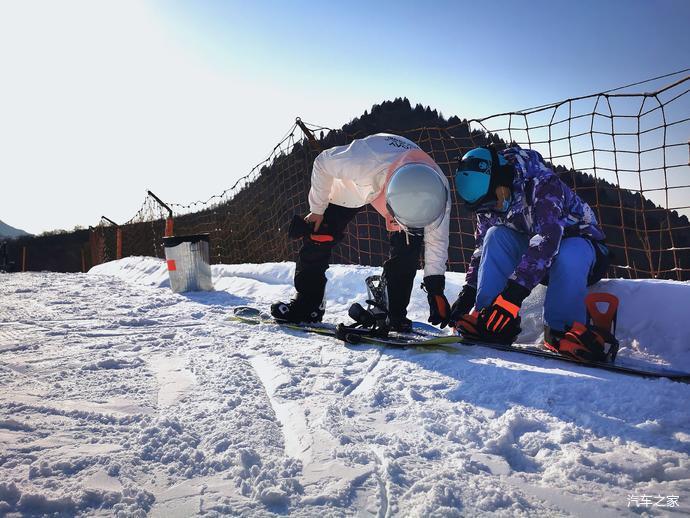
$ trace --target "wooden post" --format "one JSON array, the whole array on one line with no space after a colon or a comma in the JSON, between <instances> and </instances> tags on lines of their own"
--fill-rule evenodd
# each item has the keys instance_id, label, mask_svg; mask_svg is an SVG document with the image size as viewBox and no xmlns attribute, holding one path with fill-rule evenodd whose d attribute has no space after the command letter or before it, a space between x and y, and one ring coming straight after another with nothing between
<instances>
[{"instance_id":1,"label":"wooden post","mask_svg":"<svg viewBox=\"0 0 690 518\"><path fill-rule=\"evenodd\" d=\"M119 226L116 230L116 259L119 259L118 260L122 258L122 230Z\"/></svg>"},{"instance_id":2,"label":"wooden post","mask_svg":"<svg viewBox=\"0 0 690 518\"><path fill-rule=\"evenodd\" d=\"M22 249L22 272L26 272L27 254L27 250L26 246L23 246Z\"/></svg>"},{"instance_id":3,"label":"wooden post","mask_svg":"<svg viewBox=\"0 0 690 518\"><path fill-rule=\"evenodd\" d=\"M116 259L122 259L122 231L120 226L112 220L104 216L101 216L101 219L106 221L112 225L116 228Z\"/></svg>"}]
</instances>

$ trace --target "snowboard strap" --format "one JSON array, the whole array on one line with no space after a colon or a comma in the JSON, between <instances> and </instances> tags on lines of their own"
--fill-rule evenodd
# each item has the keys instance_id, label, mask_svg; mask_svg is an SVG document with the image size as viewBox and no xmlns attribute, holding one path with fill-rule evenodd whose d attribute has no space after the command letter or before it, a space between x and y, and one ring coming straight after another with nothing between
<instances>
[{"instance_id":1,"label":"snowboard strap","mask_svg":"<svg viewBox=\"0 0 690 518\"><path fill-rule=\"evenodd\" d=\"M367 288L368 297L367 303L370 306L374 306L387 313L388 311L388 297L385 277L378 275L374 275L366 278L365 281Z\"/></svg>"}]
</instances>

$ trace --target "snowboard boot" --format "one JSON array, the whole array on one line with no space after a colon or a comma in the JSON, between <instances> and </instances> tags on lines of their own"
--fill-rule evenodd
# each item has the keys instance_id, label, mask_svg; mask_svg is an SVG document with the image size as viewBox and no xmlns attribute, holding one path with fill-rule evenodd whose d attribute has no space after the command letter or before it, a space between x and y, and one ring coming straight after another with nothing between
<instances>
[{"instance_id":1,"label":"snowboard boot","mask_svg":"<svg viewBox=\"0 0 690 518\"><path fill-rule=\"evenodd\" d=\"M559 347L559 342L564 336L566 332L553 329L549 326L544 325L544 347L550 351L555 353L560 354Z\"/></svg>"},{"instance_id":2,"label":"snowboard boot","mask_svg":"<svg viewBox=\"0 0 690 518\"><path fill-rule=\"evenodd\" d=\"M387 321L388 329L395 332L402 333L408 333L412 332L412 321L404 316L396 316L388 315Z\"/></svg>"},{"instance_id":3,"label":"snowboard boot","mask_svg":"<svg viewBox=\"0 0 690 518\"><path fill-rule=\"evenodd\" d=\"M277 321L295 323L314 323L321 322L325 312L325 306L323 302L319 305L307 304L301 301L299 295L288 303L279 301L271 305L271 314Z\"/></svg>"}]
</instances>

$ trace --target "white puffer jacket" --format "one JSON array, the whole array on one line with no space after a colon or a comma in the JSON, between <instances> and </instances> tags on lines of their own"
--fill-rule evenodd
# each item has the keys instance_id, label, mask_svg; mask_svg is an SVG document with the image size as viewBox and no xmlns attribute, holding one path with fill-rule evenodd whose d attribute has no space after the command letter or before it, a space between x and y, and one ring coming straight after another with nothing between
<instances>
[{"instance_id":1,"label":"white puffer jacket","mask_svg":"<svg viewBox=\"0 0 690 518\"><path fill-rule=\"evenodd\" d=\"M319 154L314 162L309 195L310 212L323 215L329 203L336 205L353 208L371 204L385 218L388 230L394 231L400 229L386 209L385 198L385 188L393 172L405 164L414 162L427 164L437 170L449 193L445 214L440 224L435 223L424 229L425 266L424 270L425 276L445 274L448 256L450 211L452 205L447 179L436 163L413 142L403 137L381 133L358 139L346 146L337 146L326 150Z\"/></svg>"}]
</instances>

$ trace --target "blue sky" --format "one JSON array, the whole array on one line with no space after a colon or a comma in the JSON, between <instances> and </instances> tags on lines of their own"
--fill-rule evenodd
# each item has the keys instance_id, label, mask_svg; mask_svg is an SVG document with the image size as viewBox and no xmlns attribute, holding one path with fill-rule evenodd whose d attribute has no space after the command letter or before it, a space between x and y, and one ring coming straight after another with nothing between
<instances>
[{"instance_id":1,"label":"blue sky","mask_svg":"<svg viewBox=\"0 0 690 518\"><path fill-rule=\"evenodd\" d=\"M218 66L238 66L259 77L284 79L296 87L308 83L311 88L321 88L347 96L361 96L365 105L397 95L419 97L424 104L443 105L467 116L480 116L599 91L690 66L690 1L540 1L526 2L493 2L490 10L484 2L431 2L422 7L418 1L377 3L365 2L262 2L255 6L245 2L204 2L195 4L162 2L168 22L193 37L197 50Z\"/></svg>"},{"instance_id":2,"label":"blue sky","mask_svg":"<svg viewBox=\"0 0 690 518\"><path fill-rule=\"evenodd\" d=\"M486 2L358 2L104 1L67 0L60 2L0 1L0 114L0 167L3 177L1 220L31 232L96 224L102 214L121 222L135 214L149 188L166 201L183 203L206 198L225 189L267 155L296 118L337 128L380 101L402 96L440 110L444 115L474 118L600 91L690 66L690 2L683 0Z\"/></svg>"}]
</instances>

